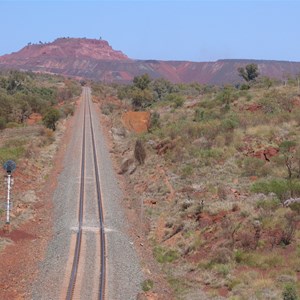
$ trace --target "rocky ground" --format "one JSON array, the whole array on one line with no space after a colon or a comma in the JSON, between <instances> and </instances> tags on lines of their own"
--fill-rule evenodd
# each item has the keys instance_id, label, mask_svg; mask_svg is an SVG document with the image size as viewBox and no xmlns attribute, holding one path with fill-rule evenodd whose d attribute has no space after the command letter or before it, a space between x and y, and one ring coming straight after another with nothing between
<instances>
[{"instance_id":1,"label":"rocky ground","mask_svg":"<svg viewBox=\"0 0 300 300\"><path fill-rule=\"evenodd\" d=\"M132 112L131 101L118 90L99 85L94 91L100 96L99 100L117 169L126 191L126 205L136 223L142 237L147 245L148 257L154 257L152 266L156 271L148 273L149 289L154 297L167 297L161 283L167 282L171 287L177 299L279 299L292 287L296 293L299 288L299 236L299 209L282 205L282 197L288 197L289 190L285 191L287 168L284 162L290 162L298 157L298 149L284 150L283 146L297 144L299 132L299 114L298 97L293 86L288 88L277 86L270 91L258 86L246 92L231 88L231 103L226 108L221 101L228 94L227 90L197 93L190 87L183 87L182 94L187 94L179 106L167 99L155 102L143 112ZM146 154L144 162L140 163L135 153L137 141L142 141ZM298 192L297 162L293 161L294 197ZM158 117L158 127L149 125L154 119L156 113ZM267 188L270 181L273 185L270 193ZM161 277L155 276L162 271L165 275ZM145 123L150 127L143 130ZM288 232L289 240L284 239ZM191 96L187 91L196 94ZM281 185L281 190L275 190Z\"/></svg>"},{"instance_id":2,"label":"rocky ground","mask_svg":"<svg viewBox=\"0 0 300 300\"><path fill-rule=\"evenodd\" d=\"M52 194L56 186L56 178L61 169L60 163L65 147L67 141L66 137L71 120L60 124L55 134L55 141L41 150L36 152L34 156L20 162L17 166L17 171L13 174L15 182L12 192L14 199L14 207L11 213L11 223L10 232L5 232L2 228L0 240L2 247L0 265L0 280L1 284L0 295L0 299L28 299L30 294L30 288L37 275L37 265L43 258L46 245L52 234L52 204L51 200ZM4 217L2 215L1 219L2 227L3 228ZM35 131L35 129L29 127L27 130ZM15 131L14 129L9 136L14 135ZM19 136L20 132L16 132L16 136ZM4 130L4 135L9 132Z\"/></svg>"}]
</instances>

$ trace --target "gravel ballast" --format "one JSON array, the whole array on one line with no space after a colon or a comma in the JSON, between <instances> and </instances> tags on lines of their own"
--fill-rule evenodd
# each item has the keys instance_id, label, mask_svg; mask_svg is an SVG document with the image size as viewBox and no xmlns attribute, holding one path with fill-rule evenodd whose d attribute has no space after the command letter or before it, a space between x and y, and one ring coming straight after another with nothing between
<instances>
[{"instance_id":1,"label":"gravel ballast","mask_svg":"<svg viewBox=\"0 0 300 300\"><path fill-rule=\"evenodd\" d=\"M99 112L91 102L92 115L101 185L101 190L104 212L104 224L106 236L106 299L135 299L141 288L143 278L139 261L132 242L128 234L129 225L122 207L122 193L118 185L110 157L99 121ZM49 243L45 259L40 265L38 280L32 285L32 299L61 299L62 293L69 253L71 237L78 226L78 210L80 174L80 166L83 116L83 100L75 115L71 140L67 148L62 171L59 177L58 184L53 198L54 214L54 220L53 237ZM83 226L96 228L96 215L92 205L86 205ZM86 243L96 244L95 233L86 232ZM92 289L89 287L81 292L80 299L90 299L91 296L86 294ZM93 249L87 245L87 258L96 255ZM89 266L84 268L84 273L88 273ZM88 259L86 264L93 264ZM87 153L90 161L90 152ZM91 168L87 164L87 169Z\"/></svg>"}]
</instances>

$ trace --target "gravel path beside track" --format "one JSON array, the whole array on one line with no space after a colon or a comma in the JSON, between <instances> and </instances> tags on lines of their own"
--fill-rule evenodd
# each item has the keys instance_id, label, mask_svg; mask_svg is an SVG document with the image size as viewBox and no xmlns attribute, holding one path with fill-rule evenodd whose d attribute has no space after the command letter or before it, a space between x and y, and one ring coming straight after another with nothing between
<instances>
[{"instance_id":1,"label":"gravel path beside track","mask_svg":"<svg viewBox=\"0 0 300 300\"><path fill-rule=\"evenodd\" d=\"M105 142L99 120L99 113L92 104L92 116L94 121L95 138L101 183L104 212L104 220L106 236L107 269L106 294L106 299L119 300L125 300L136 299L136 295L140 290L140 284L142 280L141 268L132 243L127 233L128 225L121 203L122 199L122 194L118 186L112 164ZM83 115L82 111L82 102L74 117L75 119L71 141L66 152L63 171L59 177L58 185L53 198L54 206L54 221L53 238L49 244L45 259L40 266L40 275L32 288L32 299L41 300L62 299L62 291L67 283L65 279L66 268L68 264L72 230L78 227L77 221L81 148ZM84 215L84 221L83 226L96 227L94 223L95 212L91 206L87 206ZM89 232L90 228L85 234L87 243L89 241L93 244L97 244L95 236ZM86 292L82 291L80 299L90 299L86 288ZM83 271L83 275L89 271L89 261L85 259L87 264ZM92 249L87 248L87 252L90 256L94 253Z\"/></svg>"}]
</instances>

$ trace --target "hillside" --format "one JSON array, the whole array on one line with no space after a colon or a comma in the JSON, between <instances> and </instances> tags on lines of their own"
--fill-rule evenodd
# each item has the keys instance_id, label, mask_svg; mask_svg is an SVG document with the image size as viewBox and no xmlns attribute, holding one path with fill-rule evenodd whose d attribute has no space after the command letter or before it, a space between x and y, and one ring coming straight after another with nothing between
<instances>
[{"instance_id":1,"label":"hillside","mask_svg":"<svg viewBox=\"0 0 300 300\"><path fill-rule=\"evenodd\" d=\"M152 95L152 99L142 111L129 112L133 109L138 110L134 92L139 88L137 82L127 87L109 87L97 84L93 86L94 94L98 99L108 131L113 142L112 153L118 162L119 170L127 184L125 202L133 215L135 211L141 223L134 227L142 229L152 249L153 256L161 267L177 299L221 299L296 299L300 291L300 207L299 203L300 191L300 125L300 99L297 81L289 81L286 85L280 84L263 85L259 82L246 91L230 86L224 88L190 84L173 85L166 81L156 80L149 83L146 89L137 94ZM159 283L149 271L147 284L143 290L159 295ZM141 134L134 125L146 121L147 113L151 114L148 129Z\"/></svg>"},{"instance_id":2,"label":"hillside","mask_svg":"<svg viewBox=\"0 0 300 300\"><path fill-rule=\"evenodd\" d=\"M214 62L163 61L153 60L139 60L131 59L121 52L113 49L106 41L102 40L79 38L60 38L51 43L29 44L19 51L15 53L5 55L0 57L0 69L14 69L29 70L37 72L47 72L64 75L90 79L97 81L108 82L128 83L136 76L147 73L153 78L157 78L162 77L175 83L183 82L187 83L194 82L209 84L219 84L240 82L237 72L237 68L253 62L258 64L261 75L280 79L300 73L300 63L296 62L251 60L221 60Z\"/></svg>"}]
</instances>

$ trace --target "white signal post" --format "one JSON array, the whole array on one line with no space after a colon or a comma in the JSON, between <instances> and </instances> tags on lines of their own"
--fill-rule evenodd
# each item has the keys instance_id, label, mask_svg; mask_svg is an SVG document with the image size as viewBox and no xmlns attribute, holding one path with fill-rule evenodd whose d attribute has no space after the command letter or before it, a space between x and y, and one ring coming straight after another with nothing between
<instances>
[{"instance_id":1,"label":"white signal post","mask_svg":"<svg viewBox=\"0 0 300 300\"><path fill-rule=\"evenodd\" d=\"M7 209L6 214L6 224L10 224L10 193L12 181L11 174L8 174L7 177L7 204L6 211Z\"/></svg>"},{"instance_id":2,"label":"white signal post","mask_svg":"<svg viewBox=\"0 0 300 300\"><path fill-rule=\"evenodd\" d=\"M6 172L7 172L7 176L5 177L7 182L7 194L6 213L6 225L4 230L8 232L9 232L10 228L10 218L11 200L11 188L13 184L13 180L12 173L16 168L16 164L14 161L10 160L6 161L3 166Z\"/></svg>"}]
</instances>

